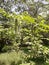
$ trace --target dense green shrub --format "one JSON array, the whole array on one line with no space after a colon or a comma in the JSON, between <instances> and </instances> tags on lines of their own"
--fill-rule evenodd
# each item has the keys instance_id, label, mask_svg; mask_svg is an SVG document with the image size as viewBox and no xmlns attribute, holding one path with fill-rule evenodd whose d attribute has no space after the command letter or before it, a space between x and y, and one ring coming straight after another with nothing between
<instances>
[{"instance_id":1,"label":"dense green shrub","mask_svg":"<svg viewBox=\"0 0 49 65\"><path fill-rule=\"evenodd\" d=\"M9 19L5 21L8 21L6 23L2 23L0 26L0 51L4 51L2 52L6 51L6 52L10 50L11 50L11 49L16 51L17 49L22 51L26 54L25 59L26 62L35 61L35 60L41 62L39 61L46 62L46 60L49 56L49 53L48 55L49 52L48 52L49 48L45 46L48 45L49 45L49 25L45 23L46 21L44 18L39 16L36 18L31 17L29 14L25 14L23 13L19 15L17 15L14 13L12 14L5 12L2 8L0 12L1 13L3 18L6 17L4 18ZM14 64L13 63L15 64L16 63L14 62L10 64ZM46 53L45 51L46 49Z\"/></svg>"}]
</instances>

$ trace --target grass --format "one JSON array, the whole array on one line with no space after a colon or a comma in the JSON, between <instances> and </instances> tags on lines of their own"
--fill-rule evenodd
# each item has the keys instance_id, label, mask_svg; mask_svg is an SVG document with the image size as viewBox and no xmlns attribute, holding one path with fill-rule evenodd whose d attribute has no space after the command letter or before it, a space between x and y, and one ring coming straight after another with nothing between
<instances>
[{"instance_id":1,"label":"grass","mask_svg":"<svg viewBox=\"0 0 49 65\"><path fill-rule=\"evenodd\" d=\"M15 52L5 53L0 54L0 65L2 64L2 65L6 64L4 65L12 65L13 63L16 64L21 64L22 63L22 59L21 55L23 55L21 51L18 52L18 53L14 51Z\"/></svg>"},{"instance_id":2,"label":"grass","mask_svg":"<svg viewBox=\"0 0 49 65\"><path fill-rule=\"evenodd\" d=\"M43 64L36 62L32 61L28 62L25 61L26 54L22 51L17 51L19 52L13 51L9 52L3 53L0 54L0 65L49 65L49 63L41 63ZM49 59L48 58L48 60L49 60Z\"/></svg>"}]
</instances>

